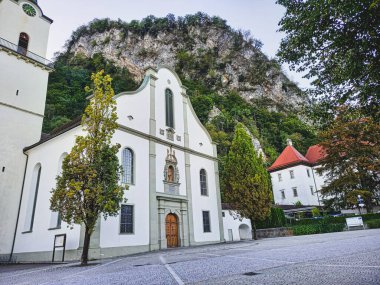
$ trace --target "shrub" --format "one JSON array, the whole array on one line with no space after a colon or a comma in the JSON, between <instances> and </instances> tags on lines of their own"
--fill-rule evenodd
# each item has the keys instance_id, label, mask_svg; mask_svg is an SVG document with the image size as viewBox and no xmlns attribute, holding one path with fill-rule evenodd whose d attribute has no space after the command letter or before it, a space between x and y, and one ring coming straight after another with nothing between
<instances>
[{"instance_id":1,"label":"shrub","mask_svg":"<svg viewBox=\"0 0 380 285\"><path fill-rule=\"evenodd\" d=\"M380 228L380 219L372 219L374 220L370 220L365 223L367 224L368 228L372 229L376 228Z\"/></svg>"},{"instance_id":2,"label":"shrub","mask_svg":"<svg viewBox=\"0 0 380 285\"><path fill-rule=\"evenodd\" d=\"M257 223L257 228L261 229L266 228L272 228L281 227L285 226L286 222L285 216L283 210L279 208L272 207L271 210L270 216L264 221L260 222Z\"/></svg>"}]
</instances>

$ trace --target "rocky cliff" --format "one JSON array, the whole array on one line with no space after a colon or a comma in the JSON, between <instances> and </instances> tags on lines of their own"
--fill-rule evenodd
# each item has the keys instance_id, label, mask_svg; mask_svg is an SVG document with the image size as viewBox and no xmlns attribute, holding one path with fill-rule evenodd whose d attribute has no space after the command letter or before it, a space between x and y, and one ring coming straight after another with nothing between
<instances>
[{"instance_id":1,"label":"rocky cliff","mask_svg":"<svg viewBox=\"0 0 380 285\"><path fill-rule=\"evenodd\" d=\"M151 16L139 22L135 21L128 23L106 19L100 20L95 20L88 25L79 28L67 46L67 52L74 55L91 58L96 54L100 53L117 66L127 68L135 81L141 81L145 69L149 66L165 65L173 68L183 77L192 81L200 81L207 89L220 95L224 95L231 91L235 91L248 102L265 99L273 108L298 108L308 100L292 81L288 79L281 71L280 67L274 60L270 60L260 51L261 43L257 40L253 39L248 32L237 31L228 26L225 21L217 17L210 17L201 13L176 19L171 14L164 18L156 18Z\"/></svg>"}]
</instances>

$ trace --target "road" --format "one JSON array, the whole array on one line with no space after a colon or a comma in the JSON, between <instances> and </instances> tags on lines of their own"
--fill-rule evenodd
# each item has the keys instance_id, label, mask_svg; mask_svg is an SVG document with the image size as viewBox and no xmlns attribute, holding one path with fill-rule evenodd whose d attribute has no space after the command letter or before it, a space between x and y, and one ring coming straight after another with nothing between
<instances>
[{"instance_id":1,"label":"road","mask_svg":"<svg viewBox=\"0 0 380 285\"><path fill-rule=\"evenodd\" d=\"M303 236L276 238L234 243L222 244L162 251L99 261L93 261L90 266L82 267L75 263L52 265L14 265L0 266L0 284L37 284L41 285L62 284L87 284L91 285L102 284L174 284L288 284L336 284L340 285L353 284L380 284L380 229Z\"/></svg>"}]
</instances>

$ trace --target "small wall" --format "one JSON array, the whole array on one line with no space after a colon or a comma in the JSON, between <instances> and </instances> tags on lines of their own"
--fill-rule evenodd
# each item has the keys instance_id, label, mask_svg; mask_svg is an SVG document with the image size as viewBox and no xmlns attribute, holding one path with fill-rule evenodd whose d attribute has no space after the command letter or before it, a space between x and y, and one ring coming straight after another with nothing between
<instances>
[{"instance_id":1,"label":"small wall","mask_svg":"<svg viewBox=\"0 0 380 285\"><path fill-rule=\"evenodd\" d=\"M271 238L276 237L293 236L293 231L291 228L287 228L283 227L281 228L275 228L261 229L257 229L257 238Z\"/></svg>"}]
</instances>

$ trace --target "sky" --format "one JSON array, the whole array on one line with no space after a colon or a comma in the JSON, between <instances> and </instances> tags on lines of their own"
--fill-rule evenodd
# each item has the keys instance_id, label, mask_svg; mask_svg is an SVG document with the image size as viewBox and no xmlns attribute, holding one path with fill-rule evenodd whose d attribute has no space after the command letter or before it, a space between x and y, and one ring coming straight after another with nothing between
<instances>
[{"instance_id":1,"label":"sky","mask_svg":"<svg viewBox=\"0 0 380 285\"><path fill-rule=\"evenodd\" d=\"M224 19L226 19L228 24L235 29L249 30L254 37L260 40L263 44L262 51L270 58L274 58L284 34L277 31L279 28L278 23L286 11L282 6L275 4L275 0L161 0L157 1L149 0L69 0L62 1L52 0L39 0L38 2L45 15L54 20L50 30L50 35L47 56L49 59L53 58L54 53L62 50L65 43L75 29L82 25L87 23L95 18L108 18L117 20L119 18L124 21L139 20L149 15L153 15L157 17L163 17L170 13L176 16L183 16L187 14L193 14L199 11L204 12L212 16L219 16ZM284 71L290 79L296 83L303 89L310 86L309 81L303 78L301 74L289 70L286 65L282 67Z\"/></svg>"}]
</instances>

